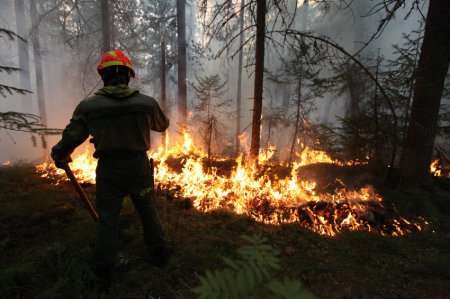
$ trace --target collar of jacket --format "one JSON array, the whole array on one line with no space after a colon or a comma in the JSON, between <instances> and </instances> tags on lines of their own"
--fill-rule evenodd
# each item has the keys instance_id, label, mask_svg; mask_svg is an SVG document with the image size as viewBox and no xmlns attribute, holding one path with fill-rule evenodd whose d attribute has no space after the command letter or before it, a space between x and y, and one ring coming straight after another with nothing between
<instances>
[{"instance_id":1,"label":"collar of jacket","mask_svg":"<svg viewBox=\"0 0 450 299\"><path fill-rule=\"evenodd\" d=\"M124 84L119 84L121 85L116 85L106 86L100 89L96 92L94 93L97 95L101 95L114 98L119 98L119 99L123 98L127 98L139 92L138 90L134 89L131 88Z\"/></svg>"}]
</instances>

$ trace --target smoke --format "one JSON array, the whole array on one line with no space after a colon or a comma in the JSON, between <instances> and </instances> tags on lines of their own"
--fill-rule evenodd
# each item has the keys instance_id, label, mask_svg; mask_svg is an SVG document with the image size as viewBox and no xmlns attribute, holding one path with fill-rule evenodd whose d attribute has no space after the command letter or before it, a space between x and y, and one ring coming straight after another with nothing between
<instances>
[{"instance_id":1,"label":"smoke","mask_svg":"<svg viewBox=\"0 0 450 299\"><path fill-rule=\"evenodd\" d=\"M62 129L67 124L76 105L98 87L99 79L95 70L95 63L98 58L98 45L95 37L80 38L76 45L69 47L59 32L62 28L55 28L55 24L44 19L39 26L42 49L42 62L44 70L44 91L49 127ZM356 51L375 31L383 14L365 16L375 2L369 0L354 1L350 8L345 10L330 9L327 14L320 11L312 4L308 12L308 21L298 22L297 26L299 30L306 30L329 36L351 52ZM192 108L198 101L192 88L197 76L219 74L227 83L224 98L230 99L235 107L237 84L237 56L232 59L224 55L216 59L209 57L200 59L200 65L193 55L193 50L189 47L188 78L188 103L191 113L195 113ZM34 161L42 158L46 151L41 148L39 140L34 145L30 134L0 130L0 163L4 161ZM426 8L421 12L415 11L405 20L409 8L405 8L393 21L385 32L364 51L373 53L379 50L380 54L386 58L392 57L392 44L400 42L403 33L407 33L417 28L419 20L423 19L421 13L426 15ZM0 111L18 111L38 114L38 103L36 95L36 78L31 40L28 35L29 70L32 94L28 96L13 95L0 100ZM328 94L316 100L317 108L309 117L314 122L335 123L337 117L342 116L345 110L345 95L338 97L332 94ZM242 78L242 139L249 140L252 111L253 83L253 68L250 66L244 70ZM176 68L172 67L169 71L167 86L168 114L172 120L169 136L176 136L181 132L176 106L177 99L176 84L171 78L176 78ZM271 100L274 107L279 107L286 97L292 96L293 87L271 84L266 81L264 93L266 110ZM19 66L18 42L2 38L0 45L0 64L5 65ZM0 26L16 31L18 27L13 1L1 1L0 6ZM187 11L188 35L194 43L202 43L202 27L198 22L196 5L189 5ZM235 110L219 117L225 125L219 149L232 146L235 130ZM290 130L275 127L272 142L285 149L292 134ZM138 78L133 84L155 98L159 97L159 86L157 82L150 84ZM1 82L21 87L21 81L18 73L8 75L0 73ZM269 49L266 53L266 64L268 68L279 66L281 61ZM23 26L30 31L31 23L27 7ZM214 41L210 46L212 54L219 49L220 44ZM59 136L48 137L48 147L57 142ZM154 146L158 145L161 139L155 132L152 136ZM247 46L245 59L248 65L251 61ZM138 70L138 74L145 74L145 70ZM197 131L194 124L194 136ZM424 9L428 6L425 0Z\"/></svg>"},{"instance_id":2,"label":"smoke","mask_svg":"<svg viewBox=\"0 0 450 299\"><path fill-rule=\"evenodd\" d=\"M64 45L63 41L57 36L49 25L43 21L39 24L39 31L41 46L41 54L43 69L44 94L47 116L47 126L51 128L64 128L68 121L74 108L83 97L87 88L92 88L92 83L82 87L82 58ZM10 95L0 101L0 111L15 111L39 115L36 80L35 59L33 51L31 35L35 32L36 28L31 28L31 23L29 11L29 7L25 4L25 19L19 19L14 8L13 1L5 1L0 4L0 27L6 28L15 32L20 28L18 22L23 22L22 26L25 30L21 34L27 41L25 48L30 58L28 65L20 65L19 56L19 48L21 41L3 38L0 47L0 64L23 68L20 72L8 74L0 74L1 83L6 83L16 87L29 88L33 93L29 95ZM28 133L0 130L0 161L33 161L42 159L48 153L49 149L58 140L58 136L47 136L47 149L43 148L40 136ZM24 86L21 78L26 71L30 79L30 87ZM95 69L94 65L89 72L93 73Z\"/></svg>"}]
</instances>

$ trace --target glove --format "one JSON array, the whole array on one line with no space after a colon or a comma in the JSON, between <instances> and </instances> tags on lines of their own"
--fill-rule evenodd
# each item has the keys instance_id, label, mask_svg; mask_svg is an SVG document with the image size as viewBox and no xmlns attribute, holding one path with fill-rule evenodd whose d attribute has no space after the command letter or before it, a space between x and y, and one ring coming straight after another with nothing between
<instances>
[{"instance_id":1,"label":"glove","mask_svg":"<svg viewBox=\"0 0 450 299\"><path fill-rule=\"evenodd\" d=\"M64 169L67 165L68 163L72 162L71 156L69 155L60 156L53 151L52 150L51 156L54 161L56 167L59 168Z\"/></svg>"}]
</instances>

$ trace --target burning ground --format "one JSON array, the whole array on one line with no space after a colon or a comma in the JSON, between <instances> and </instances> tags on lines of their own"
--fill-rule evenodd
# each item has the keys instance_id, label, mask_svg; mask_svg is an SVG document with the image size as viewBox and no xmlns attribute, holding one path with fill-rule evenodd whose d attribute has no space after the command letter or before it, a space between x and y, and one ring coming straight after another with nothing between
<instances>
[{"instance_id":1,"label":"burning ground","mask_svg":"<svg viewBox=\"0 0 450 299\"><path fill-rule=\"evenodd\" d=\"M274 159L275 149L271 147L260 154L257 166L245 161L242 156L236 159L226 158L208 158L207 154L196 146L188 133L184 133L183 141L166 148L160 148L148 155L156 161L155 174L157 190L167 198L182 201L201 212L224 210L240 215L245 215L260 223L278 225L293 223L322 235L333 236L343 231L364 231L378 233L382 235L399 236L423 230L429 223L422 218L406 219L398 214L393 207L386 206L381 196L370 183L375 180L365 174L366 161L341 161L333 159L325 152L305 147L302 152L296 154L297 160L289 165ZM86 150L75 156L72 167L81 182L88 184L95 184L95 172L96 162L90 150ZM56 169L50 161L36 166L36 171L43 177L56 184L66 179L63 171Z\"/></svg>"},{"instance_id":2,"label":"burning ground","mask_svg":"<svg viewBox=\"0 0 450 299\"><path fill-rule=\"evenodd\" d=\"M142 260L144 251L139 222L129 201L125 199L121 225L121 258L126 267L117 274L117 281L112 298L194 298L190 290L199 283L198 276L206 270L224 267L221 256L230 256L242 243L240 236L261 234L267 237L272 245L281 251L283 274L298 279L319 298L449 298L450 260L450 212L448 203L449 193L436 188L433 192L414 192L378 191L387 209L394 204L398 210L385 215L414 219L419 215L432 221L420 232L414 232L397 237L364 231L343 230L334 236L319 234L296 223L277 225L259 222L245 213L240 215L225 209L213 209L206 213L192 207L193 201L177 199L173 190L168 194L160 193L156 202L164 226L175 249L174 257L167 269L161 270L151 267ZM1 281L0 298L94 298L89 263L95 233L92 221L79 203L76 195L68 183L61 181L57 185L35 173L34 166L18 165L0 168L0 211ZM335 189L339 183L332 187L327 185L338 174L348 189L370 181L362 166L341 169L337 166L311 165L301 168L310 173L310 178L329 177L317 182L318 189ZM94 198L94 186L85 184L88 194ZM170 164L177 165L175 159Z\"/></svg>"},{"instance_id":3,"label":"burning ground","mask_svg":"<svg viewBox=\"0 0 450 299\"><path fill-rule=\"evenodd\" d=\"M404 192L376 188L379 180L369 174L365 161L338 161L323 152L307 148L297 155L298 159L290 166L276 160L274 149L261 153L258 166L247 163L244 158L230 159L210 158L195 145L189 135L185 134L183 142L148 154L154 159L157 188L156 204L175 253L167 269L162 270L151 267L142 259L145 255L138 219L129 200L125 200L121 221L121 267L118 272L112 298L192 298L191 289L199 284L199 276L207 270L223 267L222 257L232 255L236 248L242 245L241 235L264 235L280 252L283 274L299 280L319 298L449 298L450 260L449 192L443 190ZM0 168L0 210L2 265L0 298L95 298L94 278L89 265L95 233L95 226L61 171L55 169L50 162L37 165L5 165ZM72 168L92 199L95 195L95 161L88 150L75 154Z\"/></svg>"}]
</instances>

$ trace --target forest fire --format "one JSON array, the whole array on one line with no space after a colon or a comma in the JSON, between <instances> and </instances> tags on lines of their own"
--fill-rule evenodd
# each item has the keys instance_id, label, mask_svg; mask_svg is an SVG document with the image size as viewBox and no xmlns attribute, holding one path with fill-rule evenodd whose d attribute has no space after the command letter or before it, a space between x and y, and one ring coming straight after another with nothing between
<instances>
[{"instance_id":1,"label":"forest fire","mask_svg":"<svg viewBox=\"0 0 450 299\"><path fill-rule=\"evenodd\" d=\"M0 298L264 298L450 298L450 109L450 1L388 0L151 0L0 0L0 121Z\"/></svg>"},{"instance_id":2,"label":"forest fire","mask_svg":"<svg viewBox=\"0 0 450 299\"><path fill-rule=\"evenodd\" d=\"M443 167L440 159L434 159L431 164L430 167L430 172L433 176L438 177L450 178L450 173L448 169L444 169L444 167Z\"/></svg>"},{"instance_id":3,"label":"forest fire","mask_svg":"<svg viewBox=\"0 0 450 299\"><path fill-rule=\"evenodd\" d=\"M272 166L269 161L274 152L273 147L259 155L259 166L250 165L241 157L235 159L229 174L222 174L216 166L205 167L206 153L195 146L191 136L185 132L183 142L169 148L160 147L157 151L148 153L157 163L155 169L155 179L158 191L170 193L173 198L189 200L197 210L204 212L220 209L228 210L238 214L244 214L259 222L277 225L298 222L301 226L323 235L333 236L342 231L360 231L377 232L384 235L401 236L413 231L421 231L425 222L418 224L400 217L386 217L382 197L370 186L354 190L343 187L339 188L332 193L319 193L316 189L316 182L303 179L298 175L299 167L316 163L333 163L338 165L347 164L332 159L324 152L307 148L299 155L300 159L294 163L289 175L283 178L268 174ZM97 161L92 156L88 149L76 157L70 165L80 182L95 183L95 169ZM36 171L43 177L50 178L56 185L65 180L64 171L55 168L51 162L45 162L36 166ZM174 166L174 161L179 161L178 166ZM216 163L226 159L215 159Z\"/></svg>"}]
</instances>

